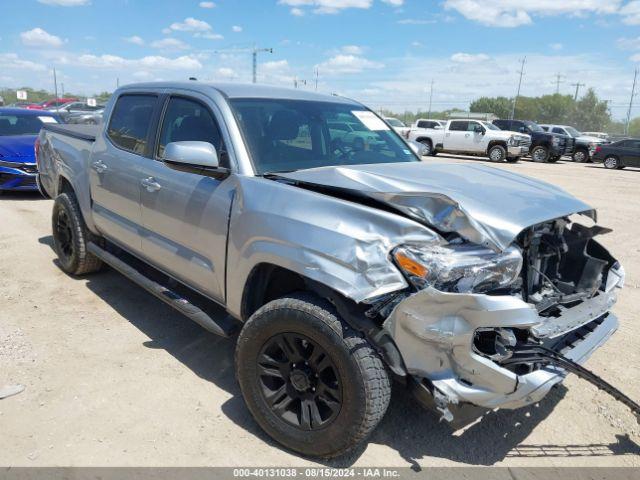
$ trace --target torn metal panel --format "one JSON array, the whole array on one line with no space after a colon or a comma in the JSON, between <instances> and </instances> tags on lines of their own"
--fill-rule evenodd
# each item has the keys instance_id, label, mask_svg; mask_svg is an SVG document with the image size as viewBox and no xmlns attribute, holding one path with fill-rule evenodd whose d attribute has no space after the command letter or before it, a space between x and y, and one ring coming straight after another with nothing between
<instances>
[{"instance_id":1,"label":"torn metal panel","mask_svg":"<svg viewBox=\"0 0 640 480\"><path fill-rule=\"evenodd\" d=\"M584 213L595 220L596 214L590 206L557 187L541 181L483 165L474 165L423 163L395 163L392 168L387 164L326 167L279 174L283 178L297 182L343 190L354 196L363 196L383 203L422 223L433 227L441 232L454 232L472 242L498 250L505 250L524 228L552 219L576 213Z\"/></svg>"},{"instance_id":2,"label":"torn metal panel","mask_svg":"<svg viewBox=\"0 0 640 480\"><path fill-rule=\"evenodd\" d=\"M400 215L373 208L259 177L236 176L237 183L229 227L232 232L228 248L228 267L234 275L227 275L228 309L233 314L240 314L241 297L246 280L253 268L262 263L270 263L290 270L329 287L357 302L406 288L408 283L389 257L391 249L404 242L423 244L428 248L443 243L443 239L427 227Z\"/></svg>"}]
</instances>

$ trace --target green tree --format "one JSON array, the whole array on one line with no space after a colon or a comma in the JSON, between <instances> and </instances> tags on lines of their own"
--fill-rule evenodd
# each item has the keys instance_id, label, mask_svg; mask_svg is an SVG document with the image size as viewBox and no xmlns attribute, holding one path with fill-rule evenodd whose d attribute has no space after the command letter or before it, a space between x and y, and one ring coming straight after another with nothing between
<instances>
[{"instance_id":1,"label":"green tree","mask_svg":"<svg viewBox=\"0 0 640 480\"><path fill-rule=\"evenodd\" d=\"M479 113L492 113L496 115L500 118L509 118L513 105L512 100L506 97L497 97L493 98L487 97L482 97L470 103L470 112Z\"/></svg>"},{"instance_id":2,"label":"green tree","mask_svg":"<svg viewBox=\"0 0 640 480\"><path fill-rule=\"evenodd\" d=\"M633 137L640 138L640 117L636 117L630 122L629 127L629 135Z\"/></svg>"},{"instance_id":3,"label":"green tree","mask_svg":"<svg viewBox=\"0 0 640 480\"><path fill-rule=\"evenodd\" d=\"M611 119L608 107L607 102L599 99L594 90L590 88L584 96L575 103L571 117L573 125L580 130L587 131L601 131L608 125Z\"/></svg>"}]
</instances>

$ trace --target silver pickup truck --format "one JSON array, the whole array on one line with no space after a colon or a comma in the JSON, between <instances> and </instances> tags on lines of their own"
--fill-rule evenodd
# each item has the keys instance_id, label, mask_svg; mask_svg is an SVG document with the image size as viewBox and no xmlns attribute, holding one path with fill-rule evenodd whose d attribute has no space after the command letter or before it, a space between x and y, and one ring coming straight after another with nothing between
<instances>
[{"instance_id":1,"label":"silver pickup truck","mask_svg":"<svg viewBox=\"0 0 640 480\"><path fill-rule=\"evenodd\" d=\"M137 84L117 89L105 110L103 126L46 125L37 144L38 183L43 193L55 199L52 220L54 243L62 270L73 275L89 274L108 264L210 331L237 338L236 374L248 408L262 428L284 446L307 455L327 457L343 454L365 439L383 417L390 400L390 379L395 379L424 404L457 427L495 408L517 408L539 401L568 371L545 361L544 352L582 363L617 330L618 321L610 310L625 279L622 267L594 237L608 230L596 225L594 209L552 185L484 165L422 163L393 130L373 112L353 100L267 86L213 85L193 82ZM350 124L361 134L349 136L331 125ZM227 317L210 307L216 304L226 309Z\"/></svg>"}]
</instances>

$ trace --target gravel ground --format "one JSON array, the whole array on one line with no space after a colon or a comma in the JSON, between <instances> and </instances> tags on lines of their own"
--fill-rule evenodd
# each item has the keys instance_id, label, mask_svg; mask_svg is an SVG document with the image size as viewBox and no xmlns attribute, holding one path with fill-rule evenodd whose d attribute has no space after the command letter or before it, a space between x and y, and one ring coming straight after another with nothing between
<instances>
[{"instance_id":1,"label":"gravel ground","mask_svg":"<svg viewBox=\"0 0 640 480\"><path fill-rule=\"evenodd\" d=\"M21 393L0 401L0 465L46 466L303 466L317 463L280 449L258 428L245 407L233 374L233 341L221 339L202 330L118 274L109 270L80 280L66 276L55 266L50 223L51 201L29 194L6 194L0 198L0 385L21 384L27 388ZM353 455L324 465L339 466L411 466L492 465L519 466L640 466L640 428L626 408L572 375L538 405L520 410L495 412L463 431L453 432L396 388L389 411L369 441ZM636 219L640 208L640 170L606 171L599 165L563 163L541 164L524 162L497 166L553 182L598 208L601 224L615 230L601 239L627 267L627 285L616 308L622 324L612 339L591 358L587 366L640 401L640 342L637 325L640 308L640 222ZM440 156L426 161L473 162L477 160Z\"/></svg>"}]
</instances>

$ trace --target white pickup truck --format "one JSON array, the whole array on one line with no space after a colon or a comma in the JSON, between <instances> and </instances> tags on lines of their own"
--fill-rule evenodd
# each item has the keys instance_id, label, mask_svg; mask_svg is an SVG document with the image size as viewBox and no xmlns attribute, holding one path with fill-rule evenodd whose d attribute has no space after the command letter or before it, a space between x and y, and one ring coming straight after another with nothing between
<instances>
[{"instance_id":1,"label":"white pickup truck","mask_svg":"<svg viewBox=\"0 0 640 480\"><path fill-rule=\"evenodd\" d=\"M504 161L515 162L521 157L528 153L531 143L530 135L501 130L489 122L477 120L449 120L444 127L438 126L434 128L413 128L410 132L408 138L423 144L432 156L439 152L454 153L488 156L491 161L498 162Z\"/></svg>"}]
</instances>

